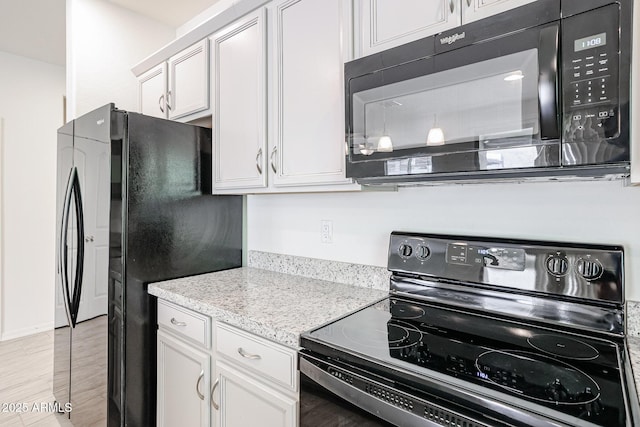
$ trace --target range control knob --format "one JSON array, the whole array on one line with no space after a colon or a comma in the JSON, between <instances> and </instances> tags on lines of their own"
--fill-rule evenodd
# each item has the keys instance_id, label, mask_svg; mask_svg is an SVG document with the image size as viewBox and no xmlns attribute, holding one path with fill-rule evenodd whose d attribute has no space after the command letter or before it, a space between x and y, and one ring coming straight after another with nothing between
<instances>
[{"instance_id":1,"label":"range control knob","mask_svg":"<svg viewBox=\"0 0 640 427\"><path fill-rule=\"evenodd\" d=\"M428 246L423 245L419 245L416 249L416 253L415 255L418 259L422 260L426 260L430 255L430 250Z\"/></svg>"},{"instance_id":2,"label":"range control knob","mask_svg":"<svg viewBox=\"0 0 640 427\"><path fill-rule=\"evenodd\" d=\"M546 264L547 271L551 274L555 276L563 276L567 274L569 266L569 263L566 257L561 255L552 255L547 259Z\"/></svg>"},{"instance_id":3,"label":"range control knob","mask_svg":"<svg viewBox=\"0 0 640 427\"><path fill-rule=\"evenodd\" d=\"M401 244L399 247L398 251L401 257L407 259L405 258L409 258L413 254L413 249L411 245L407 244Z\"/></svg>"},{"instance_id":4,"label":"range control knob","mask_svg":"<svg viewBox=\"0 0 640 427\"><path fill-rule=\"evenodd\" d=\"M603 267L599 261L580 258L576 263L575 267L578 274L585 279L589 281L597 279L602 275L603 271Z\"/></svg>"}]
</instances>

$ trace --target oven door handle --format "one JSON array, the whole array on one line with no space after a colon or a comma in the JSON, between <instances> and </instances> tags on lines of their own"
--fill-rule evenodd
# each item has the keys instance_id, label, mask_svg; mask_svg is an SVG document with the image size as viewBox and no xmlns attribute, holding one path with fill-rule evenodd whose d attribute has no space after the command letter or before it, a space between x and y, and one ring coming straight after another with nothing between
<instances>
[{"instance_id":1,"label":"oven door handle","mask_svg":"<svg viewBox=\"0 0 640 427\"><path fill-rule=\"evenodd\" d=\"M559 104L558 55L559 31L559 24L554 24L542 29L539 36L538 57L539 67L538 90L538 98L540 114L540 136L542 140L556 140L560 138Z\"/></svg>"}]
</instances>

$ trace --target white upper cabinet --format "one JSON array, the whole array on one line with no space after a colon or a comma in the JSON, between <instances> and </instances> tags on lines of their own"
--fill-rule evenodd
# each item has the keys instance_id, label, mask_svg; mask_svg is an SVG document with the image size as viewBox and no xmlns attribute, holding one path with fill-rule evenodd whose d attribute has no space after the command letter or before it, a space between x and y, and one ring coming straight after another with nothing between
<instances>
[{"instance_id":1,"label":"white upper cabinet","mask_svg":"<svg viewBox=\"0 0 640 427\"><path fill-rule=\"evenodd\" d=\"M364 56L378 52L450 29L461 25L460 0L356 0L359 7L358 15L360 19L359 44L359 56Z\"/></svg>"},{"instance_id":2,"label":"white upper cabinet","mask_svg":"<svg viewBox=\"0 0 640 427\"><path fill-rule=\"evenodd\" d=\"M155 117L163 118L167 117L166 103L167 81L167 70L166 63L162 63L138 77L138 90L139 112L143 114Z\"/></svg>"},{"instance_id":3,"label":"white upper cabinet","mask_svg":"<svg viewBox=\"0 0 640 427\"><path fill-rule=\"evenodd\" d=\"M485 18L523 5L534 1L536 0L463 0L463 9L462 7L463 14L462 18L464 23L466 23Z\"/></svg>"},{"instance_id":4,"label":"white upper cabinet","mask_svg":"<svg viewBox=\"0 0 640 427\"><path fill-rule=\"evenodd\" d=\"M535 1L535 0L382 0L355 0L357 9L356 13L358 29L356 37L356 44L357 56L365 56L445 31L467 23L491 16Z\"/></svg>"},{"instance_id":5,"label":"white upper cabinet","mask_svg":"<svg viewBox=\"0 0 640 427\"><path fill-rule=\"evenodd\" d=\"M213 190L260 188L266 187L267 183L266 97L266 9L261 9L243 18L210 38L213 112L214 164Z\"/></svg>"},{"instance_id":6,"label":"white upper cabinet","mask_svg":"<svg viewBox=\"0 0 640 427\"><path fill-rule=\"evenodd\" d=\"M209 77L207 40L205 39L174 56L146 72L138 76L138 102L139 112L143 114L162 118L177 119L209 109Z\"/></svg>"},{"instance_id":7,"label":"white upper cabinet","mask_svg":"<svg viewBox=\"0 0 640 427\"><path fill-rule=\"evenodd\" d=\"M204 110L209 107L209 88L208 84L209 78L207 40L205 39L200 42L170 58L168 62L168 70L169 80L167 96L167 102L169 110L169 118L174 119Z\"/></svg>"},{"instance_id":8,"label":"white upper cabinet","mask_svg":"<svg viewBox=\"0 0 640 427\"><path fill-rule=\"evenodd\" d=\"M345 178L344 73L344 63L350 56L349 45L351 32L348 2L341 0L276 0L269 4L270 51L269 62L270 79L269 98L270 151L268 160L274 187L329 184L343 184L352 182Z\"/></svg>"}]
</instances>

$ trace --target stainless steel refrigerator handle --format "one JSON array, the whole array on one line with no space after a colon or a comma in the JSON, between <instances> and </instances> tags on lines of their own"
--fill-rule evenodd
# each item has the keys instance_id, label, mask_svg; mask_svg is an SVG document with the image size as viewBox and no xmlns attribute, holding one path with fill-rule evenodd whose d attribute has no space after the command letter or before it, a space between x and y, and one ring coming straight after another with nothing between
<instances>
[{"instance_id":1,"label":"stainless steel refrigerator handle","mask_svg":"<svg viewBox=\"0 0 640 427\"><path fill-rule=\"evenodd\" d=\"M70 171L63 201L59 241L59 263L58 267L60 271L61 283L63 294L63 300L65 308L65 312L70 326L72 325L71 313L71 302L68 288L67 265L66 233L68 226L68 217L71 200L72 185L75 167L70 170Z\"/></svg>"},{"instance_id":2,"label":"stainless steel refrigerator handle","mask_svg":"<svg viewBox=\"0 0 640 427\"><path fill-rule=\"evenodd\" d=\"M237 352L243 357L252 360L257 360L261 359L261 356L257 354L252 354L246 353L240 346L237 350Z\"/></svg>"},{"instance_id":3,"label":"stainless steel refrigerator handle","mask_svg":"<svg viewBox=\"0 0 640 427\"><path fill-rule=\"evenodd\" d=\"M158 102L159 104L160 111L163 113L165 113L165 111L162 104L163 104L165 95L163 93L159 98Z\"/></svg>"},{"instance_id":4,"label":"stainless steel refrigerator handle","mask_svg":"<svg viewBox=\"0 0 640 427\"><path fill-rule=\"evenodd\" d=\"M219 410L219 406L214 400L214 392L217 387L219 384L219 378L217 378L211 390L210 397L211 406L216 410Z\"/></svg>"},{"instance_id":5,"label":"stainless steel refrigerator handle","mask_svg":"<svg viewBox=\"0 0 640 427\"><path fill-rule=\"evenodd\" d=\"M167 93L166 102L166 106L168 110L172 110L171 101L171 91L170 89Z\"/></svg>"},{"instance_id":6,"label":"stainless steel refrigerator handle","mask_svg":"<svg viewBox=\"0 0 640 427\"><path fill-rule=\"evenodd\" d=\"M262 154L262 147L260 147L256 156L256 167L260 175L262 175L262 167L261 167L259 159L261 158Z\"/></svg>"},{"instance_id":7,"label":"stainless steel refrigerator handle","mask_svg":"<svg viewBox=\"0 0 640 427\"><path fill-rule=\"evenodd\" d=\"M84 215L82 195L79 178L77 172L77 168L74 168L74 174L72 188L75 203L77 224L77 254L76 273L75 277L71 315L72 319L72 326L75 327L78 316L82 289L84 265L84 251L85 247L84 236Z\"/></svg>"},{"instance_id":8,"label":"stainless steel refrigerator handle","mask_svg":"<svg viewBox=\"0 0 640 427\"><path fill-rule=\"evenodd\" d=\"M200 391L200 384L202 380L204 377L204 370L202 370L198 379L196 383L196 392L199 398L204 401L204 396Z\"/></svg>"},{"instance_id":9,"label":"stainless steel refrigerator handle","mask_svg":"<svg viewBox=\"0 0 640 427\"><path fill-rule=\"evenodd\" d=\"M274 156L277 152L277 146L275 146L272 151L270 157L270 161L271 167L274 173L277 173L276 167L274 161Z\"/></svg>"}]
</instances>

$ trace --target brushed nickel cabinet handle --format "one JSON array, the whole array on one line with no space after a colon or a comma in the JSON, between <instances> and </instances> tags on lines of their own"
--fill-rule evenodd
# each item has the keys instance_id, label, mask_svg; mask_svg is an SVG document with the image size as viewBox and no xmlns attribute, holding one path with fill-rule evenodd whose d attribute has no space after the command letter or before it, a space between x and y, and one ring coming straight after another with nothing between
<instances>
[{"instance_id":1,"label":"brushed nickel cabinet handle","mask_svg":"<svg viewBox=\"0 0 640 427\"><path fill-rule=\"evenodd\" d=\"M165 111L163 107L163 104L165 96L163 93L159 98L158 102L159 104L160 111L163 113L165 113Z\"/></svg>"},{"instance_id":2,"label":"brushed nickel cabinet handle","mask_svg":"<svg viewBox=\"0 0 640 427\"><path fill-rule=\"evenodd\" d=\"M259 148L258 152L256 156L256 167L260 175L262 175L262 167L261 167L259 159L261 158L262 154L262 148Z\"/></svg>"},{"instance_id":3,"label":"brushed nickel cabinet handle","mask_svg":"<svg viewBox=\"0 0 640 427\"><path fill-rule=\"evenodd\" d=\"M168 91L167 95L167 99L166 106L168 110L172 110L171 101L171 91Z\"/></svg>"},{"instance_id":4,"label":"brushed nickel cabinet handle","mask_svg":"<svg viewBox=\"0 0 640 427\"><path fill-rule=\"evenodd\" d=\"M472 3L472 0L467 0L467 3L468 7L471 7Z\"/></svg>"},{"instance_id":5,"label":"brushed nickel cabinet handle","mask_svg":"<svg viewBox=\"0 0 640 427\"><path fill-rule=\"evenodd\" d=\"M215 410L219 410L219 405L217 404L216 403L214 399L214 392L217 387L219 383L219 379L216 379L213 386L211 390L210 398L211 405Z\"/></svg>"},{"instance_id":6,"label":"brushed nickel cabinet handle","mask_svg":"<svg viewBox=\"0 0 640 427\"><path fill-rule=\"evenodd\" d=\"M454 0L450 0L450 11L453 15L455 8Z\"/></svg>"},{"instance_id":7,"label":"brushed nickel cabinet handle","mask_svg":"<svg viewBox=\"0 0 640 427\"><path fill-rule=\"evenodd\" d=\"M204 396L200 391L200 384L202 380L204 377L204 370L202 370L200 375L196 384L196 392L199 398L204 401Z\"/></svg>"},{"instance_id":8,"label":"brushed nickel cabinet handle","mask_svg":"<svg viewBox=\"0 0 640 427\"><path fill-rule=\"evenodd\" d=\"M261 356L256 354L250 354L245 352L242 348L238 348L237 351L242 357L252 360L257 360L261 359Z\"/></svg>"},{"instance_id":9,"label":"brushed nickel cabinet handle","mask_svg":"<svg viewBox=\"0 0 640 427\"><path fill-rule=\"evenodd\" d=\"M271 167L274 173L277 173L277 170L274 161L274 157L277 152L277 147L278 146L274 147L270 156L270 161Z\"/></svg>"},{"instance_id":10,"label":"brushed nickel cabinet handle","mask_svg":"<svg viewBox=\"0 0 640 427\"><path fill-rule=\"evenodd\" d=\"M171 318L171 323L176 326L182 327L187 326L187 323L185 322L178 321L174 318Z\"/></svg>"}]
</instances>

